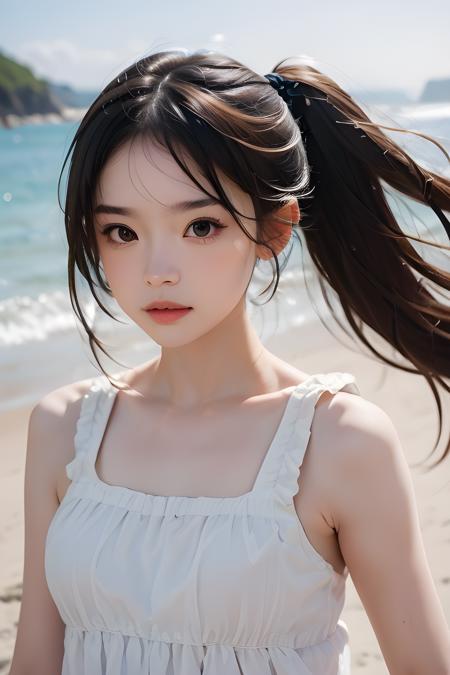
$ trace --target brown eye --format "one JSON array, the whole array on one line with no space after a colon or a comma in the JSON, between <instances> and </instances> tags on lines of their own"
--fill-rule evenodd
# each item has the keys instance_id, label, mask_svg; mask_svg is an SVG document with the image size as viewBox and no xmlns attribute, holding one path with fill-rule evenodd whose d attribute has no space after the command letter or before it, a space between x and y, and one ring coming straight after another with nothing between
<instances>
[{"instance_id":1,"label":"brown eye","mask_svg":"<svg viewBox=\"0 0 450 675\"><path fill-rule=\"evenodd\" d=\"M101 234L107 237L110 242L115 243L127 243L132 240L130 237L135 236L133 232L125 226L121 225L110 225L103 230ZM117 228L118 232L118 235L121 240L121 242L111 238L110 233Z\"/></svg>"},{"instance_id":2,"label":"brown eye","mask_svg":"<svg viewBox=\"0 0 450 675\"><path fill-rule=\"evenodd\" d=\"M223 229L227 227L218 221L210 219L202 219L194 222L188 227L188 231L191 227L196 236L188 238L194 238L204 240L205 241L201 243L206 243L207 240L211 240L220 235L216 233L212 233L211 236L207 236L210 232L212 228L219 229Z\"/></svg>"}]
</instances>

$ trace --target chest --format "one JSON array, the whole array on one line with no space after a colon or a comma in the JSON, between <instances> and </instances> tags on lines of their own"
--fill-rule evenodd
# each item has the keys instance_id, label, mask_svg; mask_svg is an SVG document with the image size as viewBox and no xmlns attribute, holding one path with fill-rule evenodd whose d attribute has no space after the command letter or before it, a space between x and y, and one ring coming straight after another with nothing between
<instances>
[{"instance_id":1,"label":"chest","mask_svg":"<svg viewBox=\"0 0 450 675\"><path fill-rule=\"evenodd\" d=\"M278 400L259 402L246 401L239 406L222 407L218 410L206 408L198 412L175 413L167 409L155 406L150 410L140 410L138 406L124 405L111 415L96 457L95 467L100 478L107 483L123 485L148 494L191 496L203 495L217 497L238 496L251 490L261 466L281 423L288 397L279 395Z\"/></svg>"}]
</instances>

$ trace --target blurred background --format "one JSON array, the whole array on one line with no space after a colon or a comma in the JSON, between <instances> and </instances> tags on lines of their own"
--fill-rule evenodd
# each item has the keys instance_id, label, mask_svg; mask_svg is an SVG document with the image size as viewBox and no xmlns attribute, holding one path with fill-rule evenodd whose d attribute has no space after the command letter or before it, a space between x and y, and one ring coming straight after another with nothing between
<instances>
[{"instance_id":1,"label":"blurred background","mask_svg":"<svg viewBox=\"0 0 450 675\"><path fill-rule=\"evenodd\" d=\"M0 409L5 410L34 399L59 383L87 376L92 358L70 307L66 277L66 250L63 214L57 202L57 181L63 160L83 112L113 77L135 60L151 52L178 47L189 49L205 48L230 54L262 74L270 72L277 61L290 56L300 56L332 77L357 100L370 117L386 125L414 129L431 135L448 148L450 133L450 50L448 36L450 9L436 0L426 3L382 0L371 6L350 0L344 3L326 2L317 3L287 2L279 12L267 0L243 3L233 0L226 3L137 1L128 6L117 2L44 2L8 4L0 26L0 297ZM308 274L308 260L295 243L277 298L263 308L248 305L265 341L272 334L317 318L309 301L302 302L301 255ZM150 358L158 348L140 329L104 318L87 294L85 312L120 363L127 366ZM392 207L399 212L405 229L439 238L444 230L433 212L392 194ZM448 160L434 144L411 134L385 131L426 165L448 174ZM272 272L269 262L261 264L249 294L263 289ZM63 209L65 183L63 179L60 193ZM116 316L128 322L115 305ZM115 368L103 356L105 366Z\"/></svg>"},{"instance_id":2,"label":"blurred background","mask_svg":"<svg viewBox=\"0 0 450 675\"><path fill-rule=\"evenodd\" d=\"M2 507L7 525L2 528L0 558L4 570L0 603L0 674L11 653L20 597L20 562L23 525L21 507L25 433L29 409L39 398L56 387L99 372L71 307L67 286L64 216L58 203L57 184L63 161L82 115L104 87L128 65L149 53L175 48L215 50L234 57L261 74L270 73L277 62L288 57L299 57L327 74L352 95L372 120L400 131L383 130L424 166L449 176L449 161L434 143L401 131L408 128L431 136L450 152L450 4L437 0L379 0L375 3L322 1L248 2L232 0L222 3L201 0L157 2L150 0L122 3L112 0L61 2L49 1L12 3L1 0L0 37L0 408L3 442L10 439L2 455ZM270 263L261 263L250 286L248 308L263 341L291 362L308 348L316 347L320 328L318 313L326 323L329 310L323 304L306 248L293 239L290 258L274 300L261 307L253 303L272 277ZM86 317L119 365L102 356L102 362L110 373L146 361L159 352L159 347L104 296L103 300L124 323L115 322L100 312L78 277ZM418 205L389 189L385 194L403 230L448 245L442 225L432 210ZM356 594L351 593L346 609L349 622L365 628L360 638L355 635L354 672L387 673ZM308 371L319 372L340 363L336 356L326 363L328 351L311 353ZM449 270L449 257L431 248L411 242L424 256ZM439 590L449 617L448 567ZM428 428L437 429L431 397L427 399ZM413 428L398 413L398 426L403 439ZM445 515L429 522L441 528L450 524ZM64 208L66 171L61 182L60 199ZM421 459L436 437L430 435L420 454ZM433 575L438 578L438 554L432 560ZM435 537L441 547L445 543L442 528ZM414 401L419 401L426 384L416 391ZM432 550L431 529L427 529L427 546ZM367 375L367 384L373 380L373 373ZM347 370L348 357L340 369ZM439 508L435 497L431 509ZM414 418L419 421L419 404Z\"/></svg>"}]
</instances>

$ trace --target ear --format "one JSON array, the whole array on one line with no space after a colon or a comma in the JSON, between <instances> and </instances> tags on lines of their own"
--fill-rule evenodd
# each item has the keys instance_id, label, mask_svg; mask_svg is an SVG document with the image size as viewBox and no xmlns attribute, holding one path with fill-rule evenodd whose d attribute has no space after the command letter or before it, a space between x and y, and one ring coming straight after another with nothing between
<instances>
[{"instance_id":1,"label":"ear","mask_svg":"<svg viewBox=\"0 0 450 675\"><path fill-rule=\"evenodd\" d=\"M283 206L276 211L271 213L263 222L262 231L262 239L268 243L274 250L277 256L285 247L290 240L293 225L298 223L300 219L300 212L297 199L292 196ZM262 260L267 260L273 257L271 251L262 245L256 245L256 256Z\"/></svg>"}]
</instances>

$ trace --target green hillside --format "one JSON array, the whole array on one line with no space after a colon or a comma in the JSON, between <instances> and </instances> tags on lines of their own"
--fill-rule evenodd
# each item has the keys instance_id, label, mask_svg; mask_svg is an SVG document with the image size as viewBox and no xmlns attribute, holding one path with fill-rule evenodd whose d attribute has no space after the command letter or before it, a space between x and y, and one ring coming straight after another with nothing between
<instances>
[{"instance_id":1,"label":"green hillside","mask_svg":"<svg viewBox=\"0 0 450 675\"><path fill-rule=\"evenodd\" d=\"M24 116L33 114L60 113L63 106L61 102L49 88L49 84L46 80L35 77L30 68L13 60L0 52L0 124L8 126L7 119L8 115Z\"/></svg>"},{"instance_id":2,"label":"green hillside","mask_svg":"<svg viewBox=\"0 0 450 675\"><path fill-rule=\"evenodd\" d=\"M45 80L36 78L33 74L30 68L24 65L17 63L0 52L0 87L8 91L13 91L19 87L28 87L37 92L42 92L46 89L47 83Z\"/></svg>"}]
</instances>

